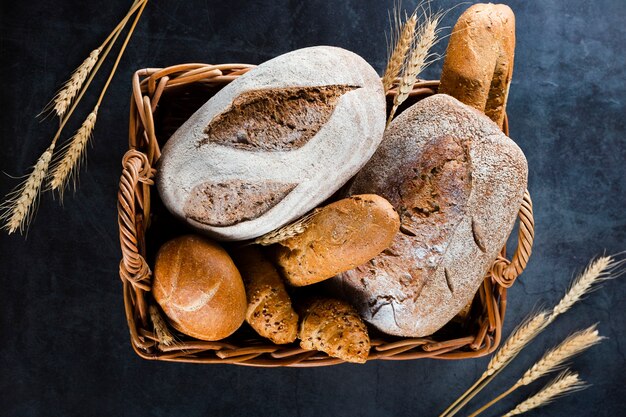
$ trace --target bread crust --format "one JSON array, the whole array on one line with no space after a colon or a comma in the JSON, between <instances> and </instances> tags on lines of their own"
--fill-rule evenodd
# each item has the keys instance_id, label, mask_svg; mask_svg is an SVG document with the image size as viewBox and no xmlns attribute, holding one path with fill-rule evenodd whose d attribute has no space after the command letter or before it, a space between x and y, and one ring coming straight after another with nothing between
<instances>
[{"instance_id":1,"label":"bread crust","mask_svg":"<svg viewBox=\"0 0 626 417\"><path fill-rule=\"evenodd\" d=\"M399 228L399 217L391 204L382 197L372 194L364 194L349 197L327 205L315 214L303 233L283 241L276 245L277 262L283 275L291 285L298 286L310 285L327 279L337 274L353 268L373 258L390 245Z\"/></svg>"},{"instance_id":2,"label":"bread crust","mask_svg":"<svg viewBox=\"0 0 626 417\"><path fill-rule=\"evenodd\" d=\"M368 262L331 280L335 290L353 304L365 320L385 333L408 337L420 337L430 335L447 323L470 301L483 280L486 272L506 241L516 218L527 182L527 163L522 151L511 139L505 136L489 118L448 95L439 94L422 100L403 112L389 126L382 144L373 157L356 177L349 191L354 194L375 193L388 199L400 215L402 227L389 248Z\"/></svg>"},{"instance_id":3,"label":"bread crust","mask_svg":"<svg viewBox=\"0 0 626 417\"><path fill-rule=\"evenodd\" d=\"M298 330L298 316L292 307L292 303L279 274L275 267L269 262L258 248L249 246L235 250L233 256L243 278L248 302L246 314L246 322L260 335L277 344L284 344L293 342L296 338Z\"/></svg>"},{"instance_id":4,"label":"bread crust","mask_svg":"<svg viewBox=\"0 0 626 417\"><path fill-rule=\"evenodd\" d=\"M462 102L483 112L501 127L503 126L507 100L513 71L515 42L515 17L513 11L505 4L476 4L467 9L459 18L450 37L442 72L439 92L453 96Z\"/></svg>"},{"instance_id":5,"label":"bread crust","mask_svg":"<svg viewBox=\"0 0 626 417\"><path fill-rule=\"evenodd\" d=\"M169 319L169 323L178 331L201 340L212 341L223 339L237 330L244 320L246 308L246 296L241 276L227 252L217 244L203 237L192 235L186 235L169 241L160 248L157 254L154 271L152 293L155 299Z\"/></svg>"}]
</instances>

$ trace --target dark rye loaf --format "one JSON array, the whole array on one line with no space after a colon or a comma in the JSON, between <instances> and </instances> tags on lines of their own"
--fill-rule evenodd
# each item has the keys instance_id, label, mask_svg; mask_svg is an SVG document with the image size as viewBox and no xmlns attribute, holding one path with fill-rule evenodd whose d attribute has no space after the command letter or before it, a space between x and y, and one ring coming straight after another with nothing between
<instances>
[{"instance_id":1,"label":"dark rye loaf","mask_svg":"<svg viewBox=\"0 0 626 417\"><path fill-rule=\"evenodd\" d=\"M487 270L504 244L514 224L527 182L527 162L522 152L514 142L500 131L497 125L483 114L447 95L439 94L423 100L406 110L392 122L381 145L370 161L359 173L350 189L349 194L374 193L386 198L400 214L401 227L390 247L371 261L336 277L334 283L357 308L365 320L384 332L398 336L419 337L432 334L454 317L475 294Z\"/></svg>"}]
</instances>

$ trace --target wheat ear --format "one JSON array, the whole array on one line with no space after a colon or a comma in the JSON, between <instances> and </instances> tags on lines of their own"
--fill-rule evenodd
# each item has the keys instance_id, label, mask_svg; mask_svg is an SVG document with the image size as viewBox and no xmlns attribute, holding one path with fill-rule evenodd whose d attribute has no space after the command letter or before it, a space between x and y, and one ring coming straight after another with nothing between
<instances>
[{"instance_id":1,"label":"wheat ear","mask_svg":"<svg viewBox=\"0 0 626 417\"><path fill-rule=\"evenodd\" d=\"M57 116L62 117L64 116L89 75L95 66L102 50L98 48L91 52L87 58L82 63L72 74L70 78L56 95L53 99L51 105L54 112Z\"/></svg>"},{"instance_id":2,"label":"wheat ear","mask_svg":"<svg viewBox=\"0 0 626 417\"><path fill-rule=\"evenodd\" d=\"M469 417L475 417L497 402L504 398L520 387L528 385L545 375L561 368L565 362L605 339L599 335L595 325L573 334L556 347L550 350L537 362L529 369L524 374L513 386L468 416Z\"/></svg>"},{"instance_id":3,"label":"wheat ear","mask_svg":"<svg viewBox=\"0 0 626 417\"><path fill-rule=\"evenodd\" d=\"M584 381L582 381L577 373L572 373L569 371L565 371L549 383L541 390L537 393L519 404L512 410L506 413L503 417L509 417L522 414L531 410L548 404L554 400L560 397L579 390L586 388Z\"/></svg>"},{"instance_id":4,"label":"wheat ear","mask_svg":"<svg viewBox=\"0 0 626 417\"><path fill-rule=\"evenodd\" d=\"M58 192L62 200L64 190L71 179L75 180L82 161L85 157L87 145L92 134L97 118L98 107L96 106L83 123L76 133L63 148L60 157L53 163L49 177L48 184L50 189Z\"/></svg>"},{"instance_id":5,"label":"wheat ear","mask_svg":"<svg viewBox=\"0 0 626 417\"><path fill-rule=\"evenodd\" d=\"M564 340L560 345L549 351L536 363L529 369L517 383L521 386L530 384L545 375L559 368L564 363L576 355L601 342L605 338L599 335L595 325L573 334Z\"/></svg>"},{"instance_id":6,"label":"wheat ear","mask_svg":"<svg viewBox=\"0 0 626 417\"><path fill-rule=\"evenodd\" d=\"M265 246L271 245L299 235L304 232L314 217L319 212L318 208L308 214L293 222L287 225L256 238L253 243Z\"/></svg>"},{"instance_id":7,"label":"wheat ear","mask_svg":"<svg viewBox=\"0 0 626 417\"><path fill-rule=\"evenodd\" d=\"M432 62L434 55L430 53L431 48L438 42L438 26L442 16L441 12L433 15L427 15L425 22L419 25L412 41L411 50L404 66L402 75L398 89L398 93L394 98L393 105L387 123L389 124L398 108L408 97L414 86L417 80L418 75Z\"/></svg>"},{"instance_id":8,"label":"wheat ear","mask_svg":"<svg viewBox=\"0 0 626 417\"><path fill-rule=\"evenodd\" d=\"M55 144L53 142L39 158L34 166L32 171L28 178L18 186L10 193L0 209L0 218L5 224L1 227L11 234L18 230L22 233L27 227L32 218L41 188L43 181L47 174L54 149Z\"/></svg>"},{"instance_id":9,"label":"wheat ear","mask_svg":"<svg viewBox=\"0 0 626 417\"><path fill-rule=\"evenodd\" d=\"M389 57L387 65L383 75L382 82L384 88L384 92L387 93L391 88L394 82L398 76L405 62L406 56L410 49L412 40L414 35L415 27L417 23L417 17L414 12L404 23L401 28L393 28L397 34L397 41L394 48ZM396 17L395 25L399 25L399 19Z\"/></svg>"},{"instance_id":10,"label":"wheat ear","mask_svg":"<svg viewBox=\"0 0 626 417\"><path fill-rule=\"evenodd\" d=\"M523 322L512 333L502 346L491 359L482 377L487 377L493 375L516 357L522 349L540 333L546 326L550 317L547 312L539 312Z\"/></svg>"},{"instance_id":11,"label":"wheat ear","mask_svg":"<svg viewBox=\"0 0 626 417\"><path fill-rule=\"evenodd\" d=\"M604 256L598 258L590 263L584 271L574 281L565 295L556 306L552 309L551 321L571 308L577 302L582 299L584 295L591 291L596 284L611 277L611 272L614 267L619 265L619 262L615 262L613 257L608 256Z\"/></svg>"},{"instance_id":12,"label":"wheat ear","mask_svg":"<svg viewBox=\"0 0 626 417\"><path fill-rule=\"evenodd\" d=\"M175 339L157 308L153 305L150 305L149 308L150 317L154 327L156 337L159 343L165 346L170 346L176 344Z\"/></svg>"}]
</instances>

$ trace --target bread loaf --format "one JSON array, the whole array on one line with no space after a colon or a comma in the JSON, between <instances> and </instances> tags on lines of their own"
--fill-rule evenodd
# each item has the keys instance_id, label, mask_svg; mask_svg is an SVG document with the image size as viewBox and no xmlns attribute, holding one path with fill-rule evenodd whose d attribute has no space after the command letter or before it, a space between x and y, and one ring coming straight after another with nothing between
<instances>
[{"instance_id":1,"label":"bread loaf","mask_svg":"<svg viewBox=\"0 0 626 417\"><path fill-rule=\"evenodd\" d=\"M378 195L359 195L343 199L328 205L315 214L303 233L282 241L276 245L277 263L284 277L294 286L302 286L319 282L368 261L385 249L391 242L399 227L399 216L388 201Z\"/></svg>"},{"instance_id":2,"label":"bread loaf","mask_svg":"<svg viewBox=\"0 0 626 417\"><path fill-rule=\"evenodd\" d=\"M155 264L152 288L152 293L155 299L169 319L169 323L178 331L201 340L212 341L223 339L238 329L244 320L246 309L246 295L241 277L229 255L217 244L203 237L188 235L168 241L158 251Z\"/></svg>"},{"instance_id":3,"label":"bread loaf","mask_svg":"<svg viewBox=\"0 0 626 417\"><path fill-rule=\"evenodd\" d=\"M505 243L514 223L526 187L527 169L526 159L516 144L499 130L498 126L483 114L446 95L439 94L425 99L412 106L392 121L377 152L355 179L349 191L354 194L376 193L386 198L400 214L400 231L388 249L367 263L342 274L333 281L337 291L342 291L365 319L383 332L400 336L419 337L432 334L456 315L472 298L496 256Z\"/></svg>"},{"instance_id":4,"label":"bread loaf","mask_svg":"<svg viewBox=\"0 0 626 417\"><path fill-rule=\"evenodd\" d=\"M291 343L296 339L298 328L298 314L293 310L290 298L276 269L264 256L258 248L249 246L233 251L233 256L244 281L248 303L246 314L246 322L259 334L277 344Z\"/></svg>"},{"instance_id":5,"label":"bread loaf","mask_svg":"<svg viewBox=\"0 0 626 417\"><path fill-rule=\"evenodd\" d=\"M294 51L265 62L224 87L179 128L164 146L157 171L157 185L161 198L168 209L178 217L214 238L226 240L242 240L256 237L276 229L308 212L332 195L366 163L381 141L385 125L385 100L381 81L374 69L358 55L337 47L319 46Z\"/></svg>"},{"instance_id":6,"label":"bread loaf","mask_svg":"<svg viewBox=\"0 0 626 417\"><path fill-rule=\"evenodd\" d=\"M439 92L453 96L462 102L483 112L502 128L513 69L515 42L515 17L511 9L504 4L488 4L476 4L467 9L460 17L455 25L450 38L442 71Z\"/></svg>"},{"instance_id":7,"label":"bread loaf","mask_svg":"<svg viewBox=\"0 0 626 417\"><path fill-rule=\"evenodd\" d=\"M303 349L323 351L330 356L339 358L347 362L366 363L370 348L370 341L366 326L353 307L344 301L326 298L320 298L308 301L303 313L299 331L300 345Z\"/></svg>"}]
</instances>

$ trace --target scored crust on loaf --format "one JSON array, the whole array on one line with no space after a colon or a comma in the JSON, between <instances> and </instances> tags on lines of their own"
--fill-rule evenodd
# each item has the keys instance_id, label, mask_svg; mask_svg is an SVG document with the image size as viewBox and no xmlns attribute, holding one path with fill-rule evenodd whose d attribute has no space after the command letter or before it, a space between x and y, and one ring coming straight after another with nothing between
<instances>
[{"instance_id":1,"label":"scored crust on loaf","mask_svg":"<svg viewBox=\"0 0 626 417\"><path fill-rule=\"evenodd\" d=\"M232 105L224 112L214 117L205 130L206 137L199 142L198 147L211 142L246 150L285 151L299 148L309 141L329 119L333 112L340 96L359 87L346 85L330 85L326 86L278 88L248 91L243 93L234 99Z\"/></svg>"},{"instance_id":2,"label":"scored crust on loaf","mask_svg":"<svg viewBox=\"0 0 626 417\"><path fill-rule=\"evenodd\" d=\"M364 319L384 332L398 336L419 337L432 334L450 320L471 300L489 267L504 244L513 226L526 187L527 167L524 155L514 142L503 134L495 124L484 115L449 96L439 94L423 100L406 110L392 122L380 147L370 161L356 177L350 189L351 194L376 193L388 199L400 214L402 225L391 246L372 260L335 278L334 286L353 302Z\"/></svg>"},{"instance_id":3,"label":"scored crust on loaf","mask_svg":"<svg viewBox=\"0 0 626 417\"><path fill-rule=\"evenodd\" d=\"M369 159L381 141L385 127L385 98L382 83L376 71L360 56L337 47L319 46L293 51L270 60L240 76L223 88L188 119L164 144L157 168L156 183L162 202L175 216L206 234L221 240L244 240L258 237L289 223L307 213L330 197L353 176ZM218 211L200 206L210 201L195 188L204 183L219 184L231 181L259 184L296 184L293 188L275 200L275 204L265 210L252 210L246 215L205 216L205 212ZM267 201L266 197L256 194L273 194L270 189L242 194L241 204L249 204L246 200ZM215 201L222 197L218 192L210 196Z\"/></svg>"}]
</instances>

